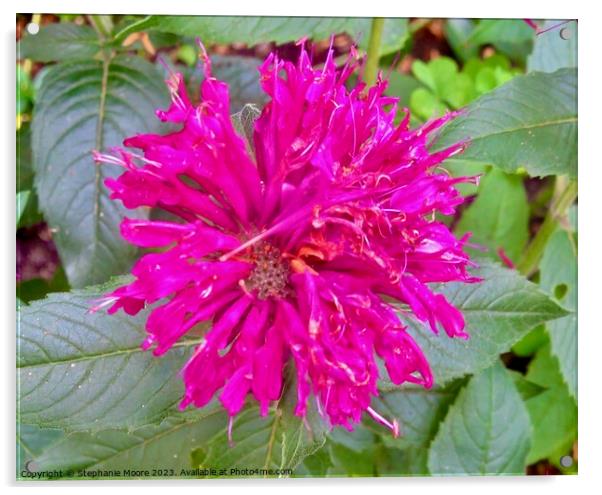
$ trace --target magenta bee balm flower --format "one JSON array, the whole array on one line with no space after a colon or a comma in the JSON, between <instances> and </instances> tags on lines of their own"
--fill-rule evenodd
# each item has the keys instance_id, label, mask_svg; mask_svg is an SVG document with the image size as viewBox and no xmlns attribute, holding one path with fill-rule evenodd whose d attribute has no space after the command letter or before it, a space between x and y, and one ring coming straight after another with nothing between
<instances>
[{"instance_id":1,"label":"magenta bee balm flower","mask_svg":"<svg viewBox=\"0 0 602 495\"><path fill-rule=\"evenodd\" d=\"M183 370L185 393L181 406L203 407L216 395L232 418L240 411L248 394L258 401L263 416L282 393L284 365L291 362L296 373L297 415L303 417L310 399L329 423L351 429L365 411L397 433L397 422L385 419L369 406L377 393L380 359L394 384L409 382L431 388L433 377L426 358L397 316L400 311L427 324L434 333L442 328L449 337L466 338L463 315L427 285L432 282L475 281L466 271L469 260L463 249L466 239L457 239L434 214L450 215L462 200L454 185L473 178L452 178L438 164L463 149L462 143L433 154L427 150L432 134L453 116L449 114L410 131L408 114L396 125L397 99L383 95L388 83L381 78L370 88L359 82L351 91L344 86L358 65L353 55L341 70L334 65L332 49L323 67L314 69L304 46L296 65L270 55L259 69L262 88L271 98L254 124L254 156L231 124L228 85L212 76L209 58L204 55L206 77L200 88L200 103L196 106L189 101L181 74L173 74L168 82L173 102L167 111L157 111L159 119L181 125L178 131L165 135L135 135L123 143L142 152L137 154L119 149L115 156L96 154L97 161L121 164L126 169L119 178L106 180L112 199L121 200L127 208L158 207L179 217L179 222L124 219L120 229L124 238L136 246L161 249L144 255L132 269L135 281L108 294L103 304L133 315L147 305L157 303L145 323L148 336L142 345L159 357L201 321L212 324Z\"/></svg>"}]
</instances>

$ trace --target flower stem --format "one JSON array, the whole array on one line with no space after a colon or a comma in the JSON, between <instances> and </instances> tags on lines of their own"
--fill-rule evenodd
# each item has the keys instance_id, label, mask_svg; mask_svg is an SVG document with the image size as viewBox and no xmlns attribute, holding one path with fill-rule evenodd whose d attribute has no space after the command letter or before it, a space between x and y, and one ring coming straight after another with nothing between
<instances>
[{"instance_id":1,"label":"flower stem","mask_svg":"<svg viewBox=\"0 0 602 495\"><path fill-rule=\"evenodd\" d=\"M384 18L374 18L372 21L369 42L367 53L367 58L365 68L364 78L367 85L371 86L376 82L378 70L378 65L380 57L380 47L384 24Z\"/></svg>"},{"instance_id":2,"label":"flower stem","mask_svg":"<svg viewBox=\"0 0 602 495\"><path fill-rule=\"evenodd\" d=\"M577 181L568 181L563 177L557 177L556 181L554 198L551 206L546 215L542 224L537 233L525 251L517 266L518 271L528 277L536 272L545 248L550 238L553 234L558 226L564 218L568 209L577 197Z\"/></svg>"}]
</instances>

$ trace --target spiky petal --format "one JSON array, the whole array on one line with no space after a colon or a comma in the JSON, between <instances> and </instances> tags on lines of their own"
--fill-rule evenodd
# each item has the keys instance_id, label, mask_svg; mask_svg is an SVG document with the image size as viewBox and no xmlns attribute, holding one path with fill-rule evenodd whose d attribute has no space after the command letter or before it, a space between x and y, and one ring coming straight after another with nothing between
<instances>
[{"instance_id":1,"label":"spiky petal","mask_svg":"<svg viewBox=\"0 0 602 495\"><path fill-rule=\"evenodd\" d=\"M397 99L384 95L388 82L380 77L370 89L360 82L349 90L344 86L359 64L351 56L343 68L336 68L331 50L322 68L314 68L303 45L296 65L271 54L259 68L260 85L270 98L254 126L254 158L231 124L228 85L213 77L207 56L199 105L190 103L181 74L170 75L171 107L156 113L160 119L181 125L179 130L165 135L137 135L126 140L124 145L142 150L140 155L119 149L115 156L96 154L96 160L122 164L122 176L106 180L112 199L121 200L127 208L148 207L162 209L180 218L177 222L123 219L122 236L135 246L162 248L143 256L131 270L136 280L106 296L112 312L120 308L133 315L149 304L157 303L146 321L148 337L142 345L160 356L202 321L212 324L182 372L186 390L182 405L204 406L217 394L231 417L239 413L248 394L256 398L264 416L283 391L285 363L294 362L298 400L295 414L305 416L311 394L331 424L352 428L364 411L397 434L400 427L371 408L372 397L378 394L379 356L394 384L409 382L431 388L434 380L427 359L407 331L398 313L425 323L435 334L441 327L449 337L467 338L462 314L428 286L430 282L475 281L466 270L470 263L463 249L467 238L457 239L434 214L451 215L463 200L454 186L471 178L452 178L439 167L444 160L462 151L465 142L431 154L428 148L435 132L455 115L450 114L410 130L407 109L398 125Z\"/></svg>"}]
</instances>

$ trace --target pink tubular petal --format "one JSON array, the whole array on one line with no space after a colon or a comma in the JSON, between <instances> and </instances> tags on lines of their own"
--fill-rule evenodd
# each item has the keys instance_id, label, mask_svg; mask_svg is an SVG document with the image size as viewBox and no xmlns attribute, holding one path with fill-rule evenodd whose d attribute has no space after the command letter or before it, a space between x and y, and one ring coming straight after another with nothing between
<instances>
[{"instance_id":1,"label":"pink tubular petal","mask_svg":"<svg viewBox=\"0 0 602 495\"><path fill-rule=\"evenodd\" d=\"M398 384L409 382L422 385L426 388L430 388L433 383L433 377L427 359L412 338L402 329L385 331L376 342L376 350L380 356L384 359L388 373L393 383ZM413 374L418 373L420 378Z\"/></svg>"},{"instance_id":2,"label":"pink tubular petal","mask_svg":"<svg viewBox=\"0 0 602 495\"><path fill-rule=\"evenodd\" d=\"M516 267L515 266L513 262L507 255L505 251L501 246L499 249L498 247L497 253L500 258L504 264L508 267L512 269Z\"/></svg>"},{"instance_id":3,"label":"pink tubular petal","mask_svg":"<svg viewBox=\"0 0 602 495\"><path fill-rule=\"evenodd\" d=\"M307 334L299 315L297 311L287 301L281 301L278 306L277 319L275 324L280 328L284 329L295 363L297 374L297 404L295 410L296 416L305 416L307 409L307 400L310 393L309 370L309 361L310 357L307 348Z\"/></svg>"},{"instance_id":4,"label":"pink tubular petal","mask_svg":"<svg viewBox=\"0 0 602 495\"><path fill-rule=\"evenodd\" d=\"M191 402L197 407L202 407L208 403L216 392L225 384L227 376L227 369L223 365L223 359L214 350L199 347L192 358L186 365L182 372L183 377L186 389L185 395L180 404L180 409L185 409Z\"/></svg>"},{"instance_id":5,"label":"pink tubular petal","mask_svg":"<svg viewBox=\"0 0 602 495\"><path fill-rule=\"evenodd\" d=\"M259 68L260 84L269 99L253 127L254 153L232 125L228 84L212 75L210 58L199 41L205 76L193 105L180 74L171 73L167 82L172 101L169 109L157 111L161 119L178 125L165 135L138 134L123 141L128 150L114 148L111 154L93 153L94 160L122 173L105 181L112 197L128 208L163 210L174 221L127 218L121 223L122 238L138 247L156 248L140 257L131 270L134 280L93 303L92 312L109 306L109 313L122 309L131 315L150 305L143 348L159 356L168 352L187 334L199 344L181 372L186 391L180 406L202 407L217 397L228 414L228 439L231 446L233 421L251 395L264 417L283 393L285 367L295 366L297 402L294 413L305 420L314 404L325 422L351 430L367 414L399 436L399 423L370 407L384 368L393 384L412 383L429 389L434 379L426 356L402 324L410 319L420 320L436 334L442 327L449 337L467 338L464 316L438 290L435 284L479 282L468 270L475 266L465 251L470 233L458 239L440 216L453 215L464 200L457 189L459 183L476 181L474 177L455 177L445 169L445 161L465 149L469 142L460 142L433 153L438 131L460 112L454 112L412 128L408 109L398 123L399 100L386 94L387 82L381 72L373 86L350 82L359 65L355 48L341 68L336 65L333 37L323 65L314 67L304 39L299 42L300 55L295 63L270 54ZM412 323L412 331L429 331Z\"/></svg>"},{"instance_id":6,"label":"pink tubular petal","mask_svg":"<svg viewBox=\"0 0 602 495\"><path fill-rule=\"evenodd\" d=\"M220 318L214 322L212 329L206 334L207 346L216 350L221 350L230 342L232 331L243 317L252 302L248 296L242 296L232 306L228 308Z\"/></svg>"},{"instance_id":7,"label":"pink tubular petal","mask_svg":"<svg viewBox=\"0 0 602 495\"><path fill-rule=\"evenodd\" d=\"M366 410L372 417L375 421L391 429L394 438L397 438L399 435L399 424L396 419L391 422L377 412L373 408L369 407Z\"/></svg>"},{"instance_id":8,"label":"pink tubular petal","mask_svg":"<svg viewBox=\"0 0 602 495\"><path fill-rule=\"evenodd\" d=\"M254 395L259 402L261 407L261 415L264 416L268 414L268 409L270 401L274 401L279 399L282 391L282 374L284 362L284 343L281 338L279 330L273 328L268 331L266 338L266 342L260 349L256 351L253 360L253 373L252 390Z\"/></svg>"},{"instance_id":9,"label":"pink tubular petal","mask_svg":"<svg viewBox=\"0 0 602 495\"><path fill-rule=\"evenodd\" d=\"M461 312L449 303L443 295L439 294L435 296L436 300L436 308L437 316L443 327L449 337L456 337L466 339L470 336L464 331L465 325L465 321Z\"/></svg>"},{"instance_id":10,"label":"pink tubular petal","mask_svg":"<svg viewBox=\"0 0 602 495\"><path fill-rule=\"evenodd\" d=\"M188 224L177 224L170 222L151 221L134 219L124 218L120 228L121 234L129 243L142 247L156 247L168 245L178 241L191 234L195 231L194 225Z\"/></svg>"},{"instance_id":11,"label":"pink tubular petal","mask_svg":"<svg viewBox=\"0 0 602 495\"><path fill-rule=\"evenodd\" d=\"M220 396L220 400L225 409L227 410L230 416L236 415L242 408L244 404L244 400L251 387L251 371L249 367L242 367L237 370L229 379Z\"/></svg>"},{"instance_id":12,"label":"pink tubular petal","mask_svg":"<svg viewBox=\"0 0 602 495\"><path fill-rule=\"evenodd\" d=\"M198 309L200 302L192 290L177 296L167 304L156 309L149 316L146 327L149 334L157 345L152 354L157 356L162 355L170 349L176 341L189 331L193 326L201 322L209 320L214 313L227 307L239 294L235 292L228 292L203 305L202 309ZM193 316L188 317L189 313Z\"/></svg>"},{"instance_id":13,"label":"pink tubular petal","mask_svg":"<svg viewBox=\"0 0 602 495\"><path fill-rule=\"evenodd\" d=\"M415 315L421 320L428 320L428 321L433 332L438 333L437 321L441 324L448 336L453 337L467 338L469 336L464 331L465 322L461 312L448 303L444 296L439 294L435 294L428 288L413 277L406 274L399 286L403 298L411 307Z\"/></svg>"},{"instance_id":14,"label":"pink tubular petal","mask_svg":"<svg viewBox=\"0 0 602 495\"><path fill-rule=\"evenodd\" d=\"M157 110L156 114L162 121L177 122L184 122L193 108L189 101L184 79L183 75L180 73L172 73L166 83L170 92L172 102L168 110Z\"/></svg>"}]
</instances>

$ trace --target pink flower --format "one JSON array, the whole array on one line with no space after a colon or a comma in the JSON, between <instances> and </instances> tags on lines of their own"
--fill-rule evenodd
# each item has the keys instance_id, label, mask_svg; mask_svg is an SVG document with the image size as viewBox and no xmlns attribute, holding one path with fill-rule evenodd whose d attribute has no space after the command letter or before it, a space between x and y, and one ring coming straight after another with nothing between
<instances>
[{"instance_id":1,"label":"pink flower","mask_svg":"<svg viewBox=\"0 0 602 495\"><path fill-rule=\"evenodd\" d=\"M408 112L396 126L397 99L383 95L388 83L380 77L375 86L367 89L361 81L350 91L344 86L358 66L354 53L342 69L336 69L331 50L323 67L314 69L304 46L297 63L284 62L271 53L259 69L262 88L271 98L254 125L254 157L231 124L227 84L212 77L210 61L204 54L206 78L202 84L200 105L191 105L181 74L173 74L168 82L173 104L166 110L157 112L159 119L181 125L179 130L166 135L137 135L126 140L125 146L141 149L141 155L118 149L114 155L95 154L98 162L118 163L126 169L119 178L106 180L112 199L121 200L127 208L158 207L180 218L178 222L123 219L121 235L135 246L162 249L144 255L131 270L136 280L106 296L104 303L133 315L147 305L161 302L148 316L144 347L161 356L198 323L211 321L211 327L183 370L185 394L180 407L206 405L216 394L232 418L240 411L248 394L255 397L264 416L282 393L284 364L294 362L298 400L295 414L304 416L312 394L322 415L333 424L351 429L365 411L397 433L397 423L384 418L370 407L372 397L377 395L378 355L394 384L409 382L431 388L434 380L426 358L398 317L399 311L426 323L435 334L442 327L449 337L466 338L463 315L427 285L432 282L475 281L465 270L470 263L462 248L467 238L457 239L434 214L451 215L462 200L454 185L473 178L451 178L438 164L463 150L463 142L433 154L428 151L429 139L453 114L410 131Z\"/></svg>"}]
</instances>

